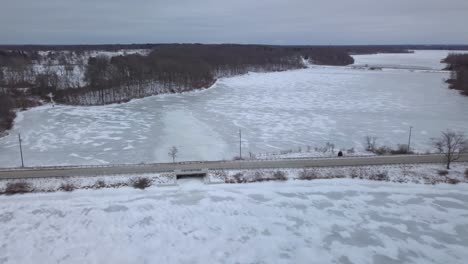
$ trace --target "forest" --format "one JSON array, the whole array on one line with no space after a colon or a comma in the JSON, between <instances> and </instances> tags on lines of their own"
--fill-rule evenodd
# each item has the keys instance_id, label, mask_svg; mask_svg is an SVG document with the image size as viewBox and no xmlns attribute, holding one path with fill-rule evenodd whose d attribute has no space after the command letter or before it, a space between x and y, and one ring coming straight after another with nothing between
<instances>
[{"instance_id":1,"label":"forest","mask_svg":"<svg viewBox=\"0 0 468 264\"><path fill-rule=\"evenodd\" d=\"M443 62L447 63L448 67L445 69L452 71L450 78L446 81L449 85L449 88L452 89L458 90L464 95L468 96L468 54L453 53L446 57Z\"/></svg>"},{"instance_id":2,"label":"forest","mask_svg":"<svg viewBox=\"0 0 468 264\"><path fill-rule=\"evenodd\" d=\"M88 60L85 76L87 86L78 89L57 91L57 101L69 104L104 104L125 101L134 98L163 93L174 93L210 87L217 78L244 74L250 71L261 72L282 71L286 70L304 68L304 59L316 64L331 65L347 65L353 63L353 59L346 52L336 49L322 48L287 47L232 45L163 45L159 46L146 55L134 54L109 57L93 57Z\"/></svg>"},{"instance_id":3,"label":"forest","mask_svg":"<svg viewBox=\"0 0 468 264\"><path fill-rule=\"evenodd\" d=\"M1 46L6 50L0 51L0 92L8 97L12 97L17 108L19 99L25 105L22 94L46 99L52 93L57 102L78 105L96 105L127 101L134 98L163 93L174 93L210 87L217 78L242 74L252 71L281 71L306 67L304 61L322 65L345 65L352 64L353 60L346 49L339 47L330 47L246 45L227 44L223 45L179 44L142 44L140 45L57 46ZM126 48L141 49L149 52L137 53L126 52L115 56L96 55L96 50L119 51Z\"/></svg>"}]
</instances>

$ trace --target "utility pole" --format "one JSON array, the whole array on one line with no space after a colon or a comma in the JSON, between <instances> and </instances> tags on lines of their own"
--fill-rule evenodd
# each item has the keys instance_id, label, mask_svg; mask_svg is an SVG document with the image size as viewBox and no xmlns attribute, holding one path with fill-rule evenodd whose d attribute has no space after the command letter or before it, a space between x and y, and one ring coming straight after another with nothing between
<instances>
[{"instance_id":1,"label":"utility pole","mask_svg":"<svg viewBox=\"0 0 468 264\"><path fill-rule=\"evenodd\" d=\"M412 133L412 128L414 127L410 126L409 136L408 143L408 152L410 152L411 137Z\"/></svg>"},{"instance_id":2,"label":"utility pole","mask_svg":"<svg viewBox=\"0 0 468 264\"><path fill-rule=\"evenodd\" d=\"M24 168L23 152L22 151L22 141L20 133L18 134L19 144L20 149L21 161L21 165L22 163L21 167Z\"/></svg>"},{"instance_id":3,"label":"utility pole","mask_svg":"<svg viewBox=\"0 0 468 264\"><path fill-rule=\"evenodd\" d=\"M241 161L242 159L242 138L241 129L239 129L239 157Z\"/></svg>"}]
</instances>

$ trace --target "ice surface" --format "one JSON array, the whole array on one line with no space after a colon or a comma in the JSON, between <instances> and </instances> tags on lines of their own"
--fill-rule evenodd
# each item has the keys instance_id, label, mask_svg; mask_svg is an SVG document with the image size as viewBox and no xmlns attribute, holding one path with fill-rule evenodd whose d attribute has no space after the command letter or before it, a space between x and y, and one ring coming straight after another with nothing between
<instances>
[{"instance_id":1,"label":"ice surface","mask_svg":"<svg viewBox=\"0 0 468 264\"><path fill-rule=\"evenodd\" d=\"M468 185L439 185L435 186L358 181L354 180L318 180L313 182L295 181L283 183L267 183L240 185L224 185L206 186L192 182L176 187L152 188L142 191L129 188L101 190L82 190L69 193L31 194L0 197L0 263L241 263L354 263L358 264L375 263L443 263L464 264L468 258L468 194Z\"/></svg>"},{"instance_id":2,"label":"ice surface","mask_svg":"<svg viewBox=\"0 0 468 264\"><path fill-rule=\"evenodd\" d=\"M203 91L174 95L164 95L135 100L125 104L87 107L61 106L43 106L19 113L15 126L8 136L0 138L0 166L20 166L17 132L21 132L26 166L42 165L129 163L172 161L167 154L173 144L179 148L178 160L200 160L229 159L238 154L238 129L242 128L244 156L247 152L260 153L310 146L323 146L327 142L333 142L338 150L354 147L358 150L363 150L363 138L367 135L378 136L378 143L394 146L407 143L409 126L413 126L412 148L422 152L430 149L430 138L438 136L446 128L468 131L468 98L448 89L443 80L449 76L449 72L396 70L371 71L341 67L314 67L308 69L274 73L256 73L230 78L220 79L214 87ZM434 53L440 55L439 62L447 52L418 52L411 54L395 55L415 64L432 67ZM372 56L376 60L390 60L391 56L386 53ZM421 64L420 58L430 57Z\"/></svg>"},{"instance_id":3,"label":"ice surface","mask_svg":"<svg viewBox=\"0 0 468 264\"><path fill-rule=\"evenodd\" d=\"M440 62L450 53L465 53L468 51L456 51L434 50L419 50L414 52L414 54L409 55L404 53L396 54L390 53L386 54L370 55L354 55L355 65L367 65L371 66L392 67L398 68L400 67L422 69L440 70L446 67L446 64Z\"/></svg>"}]
</instances>

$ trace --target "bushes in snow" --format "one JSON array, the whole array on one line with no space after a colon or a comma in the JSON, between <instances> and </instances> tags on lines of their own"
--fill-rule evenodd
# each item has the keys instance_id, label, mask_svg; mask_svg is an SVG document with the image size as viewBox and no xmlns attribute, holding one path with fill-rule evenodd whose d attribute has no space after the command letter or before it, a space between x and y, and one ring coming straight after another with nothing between
<instances>
[{"instance_id":1,"label":"bushes in snow","mask_svg":"<svg viewBox=\"0 0 468 264\"><path fill-rule=\"evenodd\" d=\"M445 182L449 184L456 184L460 183L460 180L456 178L452 178L448 177L449 173L449 171L447 170L438 170L436 174L442 177L445 177ZM466 175L468 171L468 168L466 172L465 170L465 178L468 179L468 177L466 177Z\"/></svg>"},{"instance_id":2,"label":"bushes in snow","mask_svg":"<svg viewBox=\"0 0 468 264\"><path fill-rule=\"evenodd\" d=\"M449 173L449 171L447 170L438 170L437 173L439 176L447 176Z\"/></svg>"},{"instance_id":3,"label":"bushes in snow","mask_svg":"<svg viewBox=\"0 0 468 264\"><path fill-rule=\"evenodd\" d=\"M151 186L152 184L152 180L148 178L143 177L139 177L141 178L138 178L131 180L131 186L138 189L145 189Z\"/></svg>"},{"instance_id":4,"label":"bushes in snow","mask_svg":"<svg viewBox=\"0 0 468 264\"><path fill-rule=\"evenodd\" d=\"M351 178L355 179L356 178L363 179L367 179L369 177L370 173L368 169L366 168L360 167L358 168L353 168L350 170L350 174Z\"/></svg>"},{"instance_id":5,"label":"bushes in snow","mask_svg":"<svg viewBox=\"0 0 468 264\"><path fill-rule=\"evenodd\" d=\"M402 155L409 154L413 154L415 153L408 149L408 145L402 144L398 144L396 149L392 149L390 150L390 154L395 155Z\"/></svg>"},{"instance_id":6,"label":"bushes in snow","mask_svg":"<svg viewBox=\"0 0 468 264\"><path fill-rule=\"evenodd\" d=\"M213 177L219 179L225 180L227 177L227 173L223 170L216 170L218 171L213 171L211 172L212 176Z\"/></svg>"},{"instance_id":7,"label":"bushes in snow","mask_svg":"<svg viewBox=\"0 0 468 264\"><path fill-rule=\"evenodd\" d=\"M97 190L98 189L105 188L106 186L106 184L104 180L97 180L94 186Z\"/></svg>"},{"instance_id":8,"label":"bushes in snow","mask_svg":"<svg viewBox=\"0 0 468 264\"><path fill-rule=\"evenodd\" d=\"M384 145L382 146L378 146L377 143L377 137L371 136L367 136L364 138L365 142L366 150L375 154L380 155L396 155L415 154L408 147L408 145L404 144L398 144L396 148L389 147Z\"/></svg>"},{"instance_id":9,"label":"bushes in snow","mask_svg":"<svg viewBox=\"0 0 468 264\"><path fill-rule=\"evenodd\" d=\"M397 148L394 148L396 149L387 146L383 146L377 147L370 151L378 155L399 155L414 154L414 152L408 150L408 149L407 145L402 144L398 144Z\"/></svg>"},{"instance_id":10,"label":"bushes in snow","mask_svg":"<svg viewBox=\"0 0 468 264\"><path fill-rule=\"evenodd\" d=\"M237 174L233 175L232 179L230 179L226 182L229 183L240 183L245 182L244 179L244 175L241 173L235 173Z\"/></svg>"},{"instance_id":11,"label":"bushes in snow","mask_svg":"<svg viewBox=\"0 0 468 264\"><path fill-rule=\"evenodd\" d=\"M132 175L107 176L104 178L79 177L59 178L39 178L19 180L20 179L8 179L0 180L0 195L5 194L9 194L33 192L50 192L63 191L70 192L79 189L95 189L112 188L131 187L144 189L155 184L173 184L175 180L175 173L159 173L157 174L141 174L139 178Z\"/></svg>"},{"instance_id":12,"label":"bushes in snow","mask_svg":"<svg viewBox=\"0 0 468 264\"><path fill-rule=\"evenodd\" d=\"M447 176L447 181L445 181L449 184L456 184L460 183L460 180L459 180L455 178L448 178Z\"/></svg>"},{"instance_id":13,"label":"bushes in snow","mask_svg":"<svg viewBox=\"0 0 468 264\"><path fill-rule=\"evenodd\" d=\"M335 144L333 143L328 142L322 147L317 147L316 146L315 151L325 153L329 153L334 154L335 152Z\"/></svg>"},{"instance_id":14,"label":"bushes in snow","mask_svg":"<svg viewBox=\"0 0 468 264\"><path fill-rule=\"evenodd\" d=\"M286 181L288 179L286 173L282 171L278 171L280 170L273 172L273 179L279 181Z\"/></svg>"},{"instance_id":15,"label":"bushes in snow","mask_svg":"<svg viewBox=\"0 0 468 264\"><path fill-rule=\"evenodd\" d=\"M298 177L299 180L304 180L327 179L331 179L351 177L353 179L363 179L381 181L389 181L390 179L387 171L373 171L368 168L364 167L357 167L359 168L338 169L338 168L334 171L322 171L319 169L305 169L299 172Z\"/></svg>"},{"instance_id":16,"label":"bushes in snow","mask_svg":"<svg viewBox=\"0 0 468 264\"><path fill-rule=\"evenodd\" d=\"M76 186L72 185L74 184L68 183L64 183L60 186L59 190L65 191L66 192L70 192L76 189Z\"/></svg>"},{"instance_id":17,"label":"bushes in snow","mask_svg":"<svg viewBox=\"0 0 468 264\"><path fill-rule=\"evenodd\" d=\"M8 195L17 194L28 193L33 191L33 189L30 183L22 181L19 181L15 182L11 182L7 183L6 188L4 193Z\"/></svg>"},{"instance_id":18,"label":"bushes in snow","mask_svg":"<svg viewBox=\"0 0 468 264\"><path fill-rule=\"evenodd\" d=\"M299 170L297 170L297 178L295 179L302 180L331 179L344 178L348 177L379 181L389 181L390 179L387 171L373 170L363 167L353 168L344 169L338 168L331 170L327 169L323 170L320 168L310 168ZM286 172L280 170L274 171L257 170L251 171L245 171L235 172L229 176L229 173L224 172L223 180L227 183L245 183L269 181L284 181L288 179ZM212 175L216 177L215 174Z\"/></svg>"},{"instance_id":19,"label":"bushes in snow","mask_svg":"<svg viewBox=\"0 0 468 264\"><path fill-rule=\"evenodd\" d=\"M330 172L322 174L316 169L303 169L303 170L299 172L298 177L299 180L306 180L325 179L344 178L346 177L343 172L341 170L334 173Z\"/></svg>"},{"instance_id":20,"label":"bushes in snow","mask_svg":"<svg viewBox=\"0 0 468 264\"><path fill-rule=\"evenodd\" d=\"M260 170L256 171L250 171L238 172L231 176L226 176L225 178L225 182L228 183L251 183L255 182L274 181L286 181L288 178L286 173L282 171L276 170L278 171L265 171Z\"/></svg>"},{"instance_id":21,"label":"bushes in snow","mask_svg":"<svg viewBox=\"0 0 468 264\"><path fill-rule=\"evenodd\" d=\"M298 179L303 180L309 180L318 179L319 177L316 171L312 169L303 169L299 174L299 175Z\"/></svg>"},{"instance_id":22,"label":"bushes in snow","mask_svg":"<svg viewBox=\"0 0 468 264\"><path fill-rule=\"evenodd\" d=\"M353 148L348 149L345 151L349 154L354 154L355 152L354 146Z\"/></svg>"},{"instance_id":23,"label":"bushes in snow","mask_svg":"<svg viewBox=\"0 0 468 264\"><path fill-rule=\"evenodd\" d=\"M379 172L372 174L369 176L369 180L382 181L387 181L389 180L388 173L387 171L382 171L384 172Z\"/></svg>"}]
</instances>

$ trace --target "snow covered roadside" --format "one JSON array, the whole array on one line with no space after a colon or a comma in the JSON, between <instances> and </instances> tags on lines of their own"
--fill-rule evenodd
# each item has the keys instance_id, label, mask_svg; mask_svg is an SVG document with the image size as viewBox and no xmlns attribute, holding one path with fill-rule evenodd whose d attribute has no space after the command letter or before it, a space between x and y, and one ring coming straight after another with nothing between
<instances>
[{"instance_id":1,"label":"snow covered roadside","mask_svg":"<svg viewBox=\"0 0 468 264\"><path fill-rule=\"evenodd\" d=\"M203 181L208 184L235 183L249 183L271 181L304 180L335 179L345 178L402 183L433 184L447 183L451 184L468 183L468 163L453 163L451 170L447 171L442 164L424 164L402 165L335 167L299 169L229 170L210 170ZM153 174L123 175L116 175L88 177L64 177L20 179L0 179L0 194L30 193L41 192L72 191L78 189L96 189L135 186L135 180L144 179L149 181L149 186L173 186L178 184L175 173L155 173Z\"/></svg>"},{"instance_id":2,"label":"snow covered roadside","mask_svg":"<svg viewBox=\"0 0 468 264\"><path fill-rule=\"evenodd\" d=\"M260 263L353 263L357 264L378 263L440 263L463 264L468 258L468 203L468 185L438 185L402 184L339 179L330 180L274 182L239 185L186 185L164 188L151 187L143 191L130 188L102 190L80 190L70 193L30 194L0 197L0 263L6 263Z\"/></svg>"},{"instance_id":3,"label":"snow covered roadside","mask_svg":"<svg viewBox=\"0 0 468 264\"><path fill-rule=\"evenodd\" d=\"M341 167L312 168L304 169L282 169L276 170L272 169L258 170L230 170L210 171L208 175L208 182L213 183L244 183L266 181L280 181L290 179L309 180L343 178L347 178L394 182L401 183L416 183L425 184L448 183L455 184L464 182L468 182L468 163L455 163L448 172L442 164L425 164L403 165L369 166Z\"/></svg>"},{"instance_id":4,"label":"snow covered roadside","mask_svg":"<svg viewBox=\"0 0 468 264\"><path fill-rule=\"evenodd\" d=\"M304 149L300 147L296 149L285 150L277 152L259 153L252 154L251 159L267 160L282 159L289 159L312 158L336 158L338 153L341 149L336 149L332 151L328 150L323 151L321 148L306 146ZM375 156L377 154L363 150L356 150L353 148L346 150L341 150L345 156L350 157Z\"/></svg>"},{"instance_id":5,"label":"snow covered roadside","mask_svg":"<svg viewBox=\"0 0 468 264\"><path fill-rule=\"evenodd\" d=\"M174 173L156 173L154 174L125 175L86 177L74 177L42 178L20 179L10 179L0 180L0 194L9 192L9 185L12 192L13 190L14 192L15 184L20 184L15 187L18 188L26 188L25 192L44 192L67 191L71 191L77 189L91 189L114 188L130 186L133 186L135 181L141 179L148 179L151 185L162 186L176 185L176 178Z\"/></svg>"}]
</instances>

